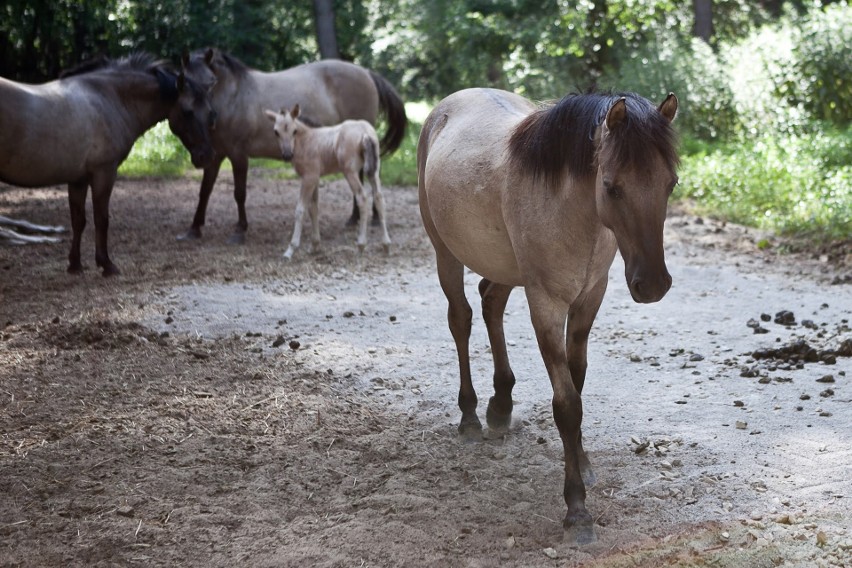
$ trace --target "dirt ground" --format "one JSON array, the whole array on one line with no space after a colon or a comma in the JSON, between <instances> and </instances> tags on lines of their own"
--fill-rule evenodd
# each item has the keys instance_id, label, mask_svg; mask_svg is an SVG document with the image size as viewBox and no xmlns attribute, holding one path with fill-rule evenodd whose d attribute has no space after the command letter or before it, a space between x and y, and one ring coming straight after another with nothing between
<instances>
[{"instance_id":1,"label":"dirt ground","mask_svg":"<svg viewBox=\"0 0 852 568\"><path fill-rule=\"evenodd\" d=\"M588 491L587 507L596 519L597 543L580 548L562 538L562 450L550 411L550 387L538 354L522 291L515 292L506 311L507 338L517 381L513 427L508 434L466 444L457 437L457 366L430 246L420 223L415 188L387 188L392 250L384 257L374 228L366 254L356 254L353 230L343 226L351 201L346 185L336 180L321 186L322 252L299 251L290 264L281 259L291 227L297 184L254 169L249 176L249 236L244 247L225 244L236 214L226 173L215 188L202 241L176 242L194 212L199 179L119 181L111 204L110 253L123 275L105 280L94 267L93 226L89 224L83 242L84 275L65 274L68 243L0 248L0 566L422 566L449 567L527 566L852 566L852 475L851 261L848 247L779 255L780 243L758 251L761 234L673 210L667 225L667 253L675 287L661 303L644 307L631 302L617 257L608 294L590 340L590 367L584 398L584 434L599 482ZM29 190L0 186L0 214L46 224L69 224L64 189ZM490 356L483 322L475 317L471 352L480 401L490 396ZM469 296L474 307L476 275L470 274Z\"/></svg>"}]
</instances>

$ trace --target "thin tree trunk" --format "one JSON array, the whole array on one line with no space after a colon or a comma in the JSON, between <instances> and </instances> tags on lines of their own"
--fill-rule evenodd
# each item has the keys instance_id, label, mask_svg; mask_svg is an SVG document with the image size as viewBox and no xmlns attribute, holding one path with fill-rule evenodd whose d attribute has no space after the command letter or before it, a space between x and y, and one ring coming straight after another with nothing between
<instances>
[{"instance_id":1,"label":"thin tree trunk","mask_svg":"<svg viewBox=\"0 0 852 568\"><path fill-rule=\"evenodd\" d=\"M337 41L335 27L335 18L333 6L333 0L314 0L314 6L317 38L320 54L323 59L339 59L340 56Z\"/></svg>"},{"instance_id":2,"label":"thin tree trunk","mask_svg":"<svg viewBox=\"0 0 852 568\"><path fill-rule=\"evenodd\" d=\"M713 33L712 10L712 0L693 0L694 13L695 17L695 22L693 30L693 35L700 38L709 44Z\"/></svg>"}]
</instances>

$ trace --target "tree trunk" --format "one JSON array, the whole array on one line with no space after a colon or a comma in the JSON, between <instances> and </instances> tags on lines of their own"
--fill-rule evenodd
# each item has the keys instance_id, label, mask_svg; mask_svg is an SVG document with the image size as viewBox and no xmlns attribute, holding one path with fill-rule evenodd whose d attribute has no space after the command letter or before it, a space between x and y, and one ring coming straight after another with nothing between
<instances>
[{"instance_id":1,"label":"tree trunk","mask_svg":"<svg viewBox=\"0 0 852 568\"><path fill-rule=\"evenodd\" d=\"M693 30L693 35L700 38L709 44L713 33L712 10L712 0L693 0L694 13L695 17L695 22Z\"/></svg>"},{"instance_id":2,"label":"tree trunk","mask_svg":"<svg viewBox=\"0 0 852 568\"><path fill-rule=\"evenodd\" d=\"M335 18L333 6L333 0L314 0L314 5L317 39L321 57L322 59L339 59L340 56L338 48L335 27Z\"/></svg>"}]
</instances>

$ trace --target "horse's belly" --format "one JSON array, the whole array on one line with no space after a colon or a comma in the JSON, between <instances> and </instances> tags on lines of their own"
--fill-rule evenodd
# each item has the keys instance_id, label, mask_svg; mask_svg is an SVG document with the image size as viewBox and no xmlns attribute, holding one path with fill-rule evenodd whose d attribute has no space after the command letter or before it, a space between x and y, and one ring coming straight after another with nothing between
<instances>
[{"instance_id":1,"label":"horse's belly","mask_svg":"<svg viewBox=\"0 0 852 568\"><path fill-rule=\"evenodd\" d=\"M471 182L458 184L441 184L429 198L429 209L432 220L442 241L459 261L478 274L492 281L515 286L523 285L512 245L503 219L498 195L491 194L484 186Z\"/></svg>"}]
</instances>

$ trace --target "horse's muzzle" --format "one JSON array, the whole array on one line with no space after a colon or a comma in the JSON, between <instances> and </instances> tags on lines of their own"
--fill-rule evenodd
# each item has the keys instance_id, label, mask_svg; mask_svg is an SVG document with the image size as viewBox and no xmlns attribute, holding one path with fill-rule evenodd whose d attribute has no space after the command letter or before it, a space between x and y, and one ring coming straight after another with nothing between
<instances>
[{"instance_id":1,"label":"horse's muzzle","mask_svg":"<svg viewBox=\"0 0 852 568\"><path fill-rule=\"evenodd\" d=\"M282 152L282 158L285 162L289 162L292 161L294 155L292 151L284 151L286 152Z\"/></svg>"},{"instance_id":2,"label":"horse's muzzle","mask_svg":"<svg viewBox=\"0 0 852 568\"><path fill-rule=\"evenodd\" d=\"M672 284L672 278L668 272L664 270L662 273L654 277L646 277L641 275L635 274L627 279L628 287L634 301L638 303L653 303L662 299L670 289Z\"/></svg>"}]
</instances>

